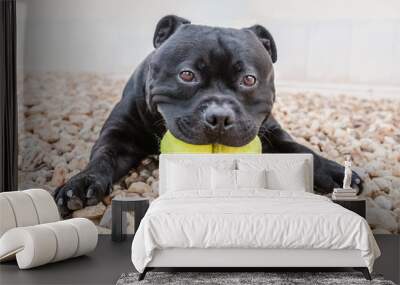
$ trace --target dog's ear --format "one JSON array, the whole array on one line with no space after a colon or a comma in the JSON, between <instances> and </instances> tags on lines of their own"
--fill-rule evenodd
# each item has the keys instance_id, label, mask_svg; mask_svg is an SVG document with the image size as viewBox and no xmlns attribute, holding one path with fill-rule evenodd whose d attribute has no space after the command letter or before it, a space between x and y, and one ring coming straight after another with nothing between
<instances>
[{"instance_id":1,"label":"dog's ear","mask_svg":"<svg viewBox=\"0 0 400 285\"><path fill-rule=\"evenodd\" d=\"M274 64L277 60L277 51L275 42L270 32L264 27L260 25L255 25L246 29L250 30L256 34L256 35L267 50L270 55L271 59Z\"/></svg>"},{"instance_id":2,"label":"dog's ear","mask_svg":"<svg viewBox=\"0 0 400 285\"><path fill-rule=\"evenodd\" d=\"M156 27L155 33L153 39L153 44L155 48L157 48L174 33L177 29L177 28L183 24L190 24L190 21L186 19L173 15L168 15L160 19Z\"/></svg>"}]
</instances>

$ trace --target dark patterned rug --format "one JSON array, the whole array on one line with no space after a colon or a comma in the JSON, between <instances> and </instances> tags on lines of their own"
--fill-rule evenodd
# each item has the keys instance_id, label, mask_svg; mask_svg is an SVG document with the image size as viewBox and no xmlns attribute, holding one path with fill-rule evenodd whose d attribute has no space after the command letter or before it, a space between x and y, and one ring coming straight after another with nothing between
<instances>
[{"instance_id":1,"label":"dark patterned rug","mask_svg":"<svg viewBox=\"0 0 400 285\"><path fill-rule=\"evenodd\" d=\"M360 284L377 285L396 285L392 281L384 280L382 276L378 275L372 275L373 281L366 280L361 273L357 272L148 272L144 280L138 282L138 273L134 273L122 274L116 285L131 285L138 284L142 285L149 284L155 284L160 285L167 284L176 285L197 284L230 285L234 284L241 285L251 284L284 285L311 284L322 285L356 285Z\"/></svg>"}]
</instances>

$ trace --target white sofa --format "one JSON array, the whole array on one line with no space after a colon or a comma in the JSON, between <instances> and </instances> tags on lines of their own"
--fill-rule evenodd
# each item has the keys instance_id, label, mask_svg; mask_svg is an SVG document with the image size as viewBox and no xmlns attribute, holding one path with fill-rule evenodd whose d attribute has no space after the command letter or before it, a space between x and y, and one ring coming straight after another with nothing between
<instances>
[{"instance_id":1,"label":"white sofa","mask_svg":"<svg viewBox=\"0 0 400 285\"><path fill-rule=\"evenodd\" d=\"M0 193L0 262L16 259L20 269L26 269L39 266L48 263L55 262L69 258L83 255L91 251L96 247L98 235L95 225L89 219L78 218L62 221L60 221L60 216L56 205L53 198L46 190L38 189L29 189L31 190L7 192Z\"/></svg>"}]
</instances>

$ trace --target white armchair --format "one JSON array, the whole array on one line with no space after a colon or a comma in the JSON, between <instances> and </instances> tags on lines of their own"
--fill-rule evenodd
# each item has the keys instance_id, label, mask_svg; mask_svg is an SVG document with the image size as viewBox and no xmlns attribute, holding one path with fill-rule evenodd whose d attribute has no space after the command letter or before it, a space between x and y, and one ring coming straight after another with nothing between
<instances>
[{"instance_id":1,"label":"white armchair","mask_svg":"<svg viewBox=\"0 0 400 285\"><path fill-rule=\"evenodd\" d=\"M26 269L61 260L82 255L91 251L96 247L98 235L95 225L89 219L77 218L68 220L60 221L60 216L56 205L53 198L47 191L40 189L30 189L30 190L0 193L0 262L16 258L18 265L20 269Z\"/></svg>"}]
</instances>

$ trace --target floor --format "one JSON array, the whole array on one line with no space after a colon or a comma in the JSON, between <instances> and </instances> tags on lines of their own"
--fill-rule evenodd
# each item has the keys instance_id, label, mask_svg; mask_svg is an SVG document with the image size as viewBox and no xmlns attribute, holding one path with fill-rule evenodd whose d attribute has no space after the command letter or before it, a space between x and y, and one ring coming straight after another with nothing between
<instances>
[{"instance_id":1,"label":"floor","mask_svg":"<svg viewBox=\"0 0 400 285\"><path fill-rule=\"evenodd\" d=\"M85 256L28 270L18 270L15 262L9 262L0 265L0 285L33 284L115 284L121 274L125 272L130 272L135 271L130 260L130 249L132 237L120 243L113 243L109 235L100 235L97 250L87 256ZM392 280L399 285L400 281L400 235L375 235L376 239L382 252L382 257L377 260L375 264L375 272L384 275L386 279Z\"/></svg>"}]
</instances>

